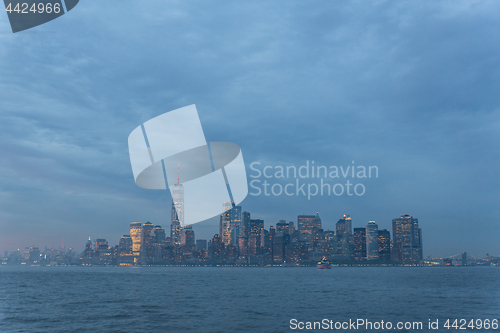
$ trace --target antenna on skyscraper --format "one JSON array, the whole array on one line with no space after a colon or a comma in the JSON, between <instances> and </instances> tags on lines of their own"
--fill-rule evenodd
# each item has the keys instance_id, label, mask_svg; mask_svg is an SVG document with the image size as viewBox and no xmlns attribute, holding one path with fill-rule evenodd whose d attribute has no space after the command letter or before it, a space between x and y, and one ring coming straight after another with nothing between
<instances>
[{"instance_id":1,"label":"antenna on skyscraper","mask_svg":"<svg viewBox=\"0 0 500 333\"><path fill-rule=\"evenodd\" d=\"M178 162L178 181L177 185L179 185L180 181L179 182L180 176L180 165Z\"/></svg>"}]
</instances>

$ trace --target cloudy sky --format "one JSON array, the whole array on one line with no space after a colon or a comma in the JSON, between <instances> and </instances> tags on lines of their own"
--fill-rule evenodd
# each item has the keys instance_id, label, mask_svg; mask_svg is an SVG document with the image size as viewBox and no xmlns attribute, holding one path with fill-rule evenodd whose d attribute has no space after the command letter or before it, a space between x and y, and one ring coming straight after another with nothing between
<instances>
[{"instance_id":1,"label":"cloudy sky","mask_svg":"<svg viewBox=\"0 0 500 333\"><path fill-rule=\"evenodd\" d=\"M298 214L319 212L325 229L332 229L342 214L351 214L355 228L372 220L392 231L391 220L404 213L417 217L423 230L424 256L448 256L466 251L475 255L500 254L499 156L500 138L500 3L492 1L395 2L269 1L82 1L70 13L34 29L12 35L6 13L0 15L0 252L32 245L58 247L61 242L82 251L90 230L92 238L105 238L114 246L132 221L150 221L168 228L170 221L170 193L142 189L135 185L128 156L127 137L139 124L165 112L195 103L208 141L231 141L241 147L249 176L256 173L249 168L252 161L271 166L304 165L308 160L325 166L374 165L379 168L379 178L350 180L364 183L367 192L362 196L316 196L309 200L303 196L249 196L240 204L256 218L264 219L267 227L281 219L296 221ZM214 219L194 225L197 238L208 238L218 231L218 221Z\"/></svg>"}]
</instances>

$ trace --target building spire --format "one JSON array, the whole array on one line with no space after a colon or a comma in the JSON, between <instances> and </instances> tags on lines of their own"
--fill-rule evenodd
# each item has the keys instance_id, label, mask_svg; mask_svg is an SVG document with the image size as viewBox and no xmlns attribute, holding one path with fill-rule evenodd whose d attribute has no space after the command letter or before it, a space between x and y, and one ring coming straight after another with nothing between
<instances>
[{"instance_id":1,"label":"building spire","mask_svg":"<svg viewBox=\"0 0 500 333\"><path fill-rule=\"evenodd\" d=\"M88 240L91 241L90 230L89 232L89 236Z\"/></svg>"},{"instance_id":2,"label":"building spire","mask_svg":"<svg viewBox=\"0 0 500 333\"><path fill-rule=\"evenodd\" d=\"M178 181L177 185L179 185L180 181L180 165L178 162Z\"/></svg>"}]
</instances>

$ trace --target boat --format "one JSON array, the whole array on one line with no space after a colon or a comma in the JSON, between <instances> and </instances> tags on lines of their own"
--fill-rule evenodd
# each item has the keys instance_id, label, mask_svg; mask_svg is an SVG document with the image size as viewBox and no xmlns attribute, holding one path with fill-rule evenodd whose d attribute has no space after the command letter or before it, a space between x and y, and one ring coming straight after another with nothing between
<instances>
[{"instance_id":1,"label":"boat","mask_svg":"<svg viewBox=\"0 0 500 333\"><path fill-rule=\"evenodd\" d=\"M317 268L320 269L331 269L331 262L324 257L323 258L319 263L318 261Z\"/></svg>"}]
</instances>

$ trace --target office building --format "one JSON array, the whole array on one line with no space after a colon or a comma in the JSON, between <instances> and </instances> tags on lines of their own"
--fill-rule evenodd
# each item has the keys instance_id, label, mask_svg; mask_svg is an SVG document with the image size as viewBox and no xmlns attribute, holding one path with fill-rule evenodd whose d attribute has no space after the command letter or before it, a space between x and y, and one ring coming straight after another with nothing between
<instances>
[{"instance_id":1,"label":"office building","mask_svg":"<svg viewBox=\"0 0 500 333\"><path fill-rule=\"evenodd\" d=\"M133 247L133 243L132 238L128 235L124 235L120 238L119 242L117 254L118 256L117 260L119 265L129 265L133 264L134 260L132 248Z\"/></svg>"},{"instance_id":2,"label":"office building","mask_svg":"<svg viewBox=\"0 0 500 333\"><path fill-rule=\"evenodd\" d=\"M153 259L154 255L153 244L154 233L153 228L154 230L154 226L151 222L147 221L149 222L144 223L142 227L142 249L141 253L143 261L144 262L149 263L154 260Z\"/></svg>"},{"instance_id":3,"label":"office building","mask_svg":"<svg viewBox=\"0 0 500 333\"><path fill-rule=\"evenodd\" d=\"M348 215L344 214L342 218L336 223L337 248L337 256L342 257L347 260L350 260L353 251L352 246L352 218Z\"/></svg>"},{"instance_id":4,"label":"office building","mask_svg":"<svg viewBox=\"0 0 500 333\"><path fill-rule=\"evenodd\" d=\"M367 260L378 260L379 258L378 241L378 225L374 222L376 221L369 221L369 222L366 226L366 246Z\"/></svg>"},{"instance_id":5,"label":"office building","mask_svg":"<svg viewBox=\"0 0 500 333\"><path fill-rule=\"evenodd\" d=\"M422 242L422 232L418 224L418 219L408 215L401 215L400 217L392 220L393 228L393 245L391 257L392 261L400 262L404 264L414 264L419 262L423 259Z\"/></svg>"},{"instance_id":6,"label":"office building","mask_svg":"<svg viewBox=\"0 0 500 333\"><path fill-rule=\"evenodd\" d=\"M279 221L276 225L276 232L277 234L284 233L288 234L289 232L289 224L285 221L287 220L279 220Z\"/></svg>"},{"instance_id":7,"label":"office building","mask_svg":"<svg viewBox=\"0 0 500 333\"><path fill-rule=\"evenodd\" d=\"M390 233L388 230L384 229L385 230L378 230L378 242L379 260L384 261L390 261L391 259L391 255L390 250L391 246L390 241Z\"/></svg>"},{"instance_id":8,"label":"office building","mask_svg":"<svg viewBox=\"0 0 500 333\"><path fill-rule=\"evenodd\" d=\"M366 241L366 229L364 228L354 228L353 237L353 259L356 261L366 260L367 258Z\"/></svg>"},{"instance_id":9,"label":"office building","mask_svg":"<svg viewBox=\"0 0 500 333\"><path fill-rule=\"evenodd\" d=\"M223 212L221 216L220 215L219 234L220 236L224 245L226 246L230 244L231 244L231 210L232 206L231 202L224 202L223 205Z\"/></svg>"},{"instance_id":10,"label":"office building","mask_svg":"<svg viewBox=\"0 0 500 333\"><path fill-rule=\"evenodd\" d=\"M237 206L232 203L231 213L230 216L230 235L231 239L230 243L236 245L238 244L238 237L242 236L243 234L242 215L242 208L241 206Z\"/></svg>"},{"instance_id":11,"label":"office building","mask_svg":"<svg viewBox=\"0 0 500 333\"><path fill-rule=\"evenodd\" d=\"M184 257L188 257L192 256L195 250L195 234L193 229L191 225L186 226L182 228L181 236L181 240L182 252Z\"/></svg>"},{"instance_id":12,"label":"office building","mask_svg":"<svg viewBox=\"0 0 500 333\"><path fill-rule=\"evenodd\" d=\"M310 247L312 247L313 237L313 230L314 228L318 229L322 229L321 220L318 213L315 215L298 215L297 220L297 225L301 240L302 240L309 244Z\"/></svg>"},{"instance_id":13,"label":"office building","mask_svg":"<svg viewBox=\"0 0 500 333\"><path fill-rule=\"evenodd\" d=\"M136 264L140 264L141 262L142 237L142 226L141 222L134 222L130 224L130 236L131 238L133 243L132 248L134 260L135 265Z\"/></svg>"}]
</instances>

